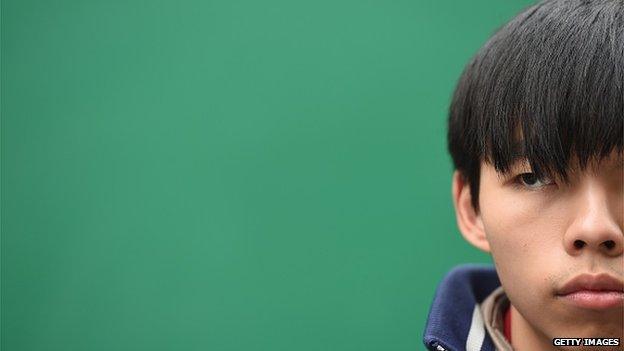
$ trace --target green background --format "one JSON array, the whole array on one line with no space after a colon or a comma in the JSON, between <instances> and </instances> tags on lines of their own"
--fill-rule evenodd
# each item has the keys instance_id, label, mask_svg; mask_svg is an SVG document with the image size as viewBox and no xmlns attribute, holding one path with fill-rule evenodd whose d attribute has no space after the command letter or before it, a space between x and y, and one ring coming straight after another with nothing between
<instances>
[{"instance_id":1,"label":"green background","mask_svg":"<svg viewBox=\"0 0 624 351\"><path fill-rule=\"evenodd\" d=\"M448 268L463 262L490 262L489 257L466 244L457 232L450 195L451 164L445 148L445 121L449 98L463 66L495 29L532 2L526 1L195 1L61 1L4 0L1 4L1 293L1 350L421 350L421 335L435 287Z\"/></svg>"}]
</instances>

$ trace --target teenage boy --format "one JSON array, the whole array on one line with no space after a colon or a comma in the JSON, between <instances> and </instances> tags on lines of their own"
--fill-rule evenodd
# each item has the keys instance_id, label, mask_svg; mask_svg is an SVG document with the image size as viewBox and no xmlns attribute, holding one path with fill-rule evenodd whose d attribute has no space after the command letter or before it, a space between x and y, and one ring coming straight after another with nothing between
<instances>
[{"instance_id":1,"label":"teenage boy","mask_svg":"<svg viewBox=\"0 0 624 351\"><path fill-rule=\"evenodd\" d=\"M439 286L431 308L423 341L429 350L622 350L624 329L624 187L623 143L624 97L624 1L555 0L541 2L525 10L498 31L481 49L466 67L458 83L451 103L448 130L448 143L455 169L451 187L458 227L465 239L475 247L491 254L495 269L484 266L462 266L452 271Z\"/></svg>"}]
</instances>

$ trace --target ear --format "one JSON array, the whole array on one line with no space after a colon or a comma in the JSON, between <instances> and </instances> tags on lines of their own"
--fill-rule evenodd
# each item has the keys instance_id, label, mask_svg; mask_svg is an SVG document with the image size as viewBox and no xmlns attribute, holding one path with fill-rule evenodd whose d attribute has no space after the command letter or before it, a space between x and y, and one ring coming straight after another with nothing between
<instances>
[{"instance_id":1,"label":"ear","mask_svg":"<svg viewBox=\"0 0 624 351\"><path fill-rule=\"evenodd\" d=\"M486 237L484 228L480 212L473 207L471 197L470 186L459 172L455 171L453 175L452 186L452 193L456 216L458 227L464 238L475 247L486 252L490 252L490 247Z\"/></svg>"}]
</instances>

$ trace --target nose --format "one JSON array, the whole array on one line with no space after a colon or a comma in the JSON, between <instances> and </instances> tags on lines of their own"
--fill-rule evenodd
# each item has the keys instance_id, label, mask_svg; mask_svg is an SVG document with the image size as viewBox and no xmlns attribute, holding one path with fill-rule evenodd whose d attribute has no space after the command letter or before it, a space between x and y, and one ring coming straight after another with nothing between
<instances>
[{"instance_id":1,"label":"nose","mask_svg":"<svg viewBox=\"0 0 624 351\"><path fill-rule=\"evenodd\" d=\"M584 185L573 201L577 214L564 235L564 246L569 255L576 256L591 251L598 254L610 257L622 256L624 251L624 235L621 224L617 222L622 220L622 214L617 213L622 210L623 194L610 192L602 186L596 182L590 183Z\"/></svg>"}]
</instances>

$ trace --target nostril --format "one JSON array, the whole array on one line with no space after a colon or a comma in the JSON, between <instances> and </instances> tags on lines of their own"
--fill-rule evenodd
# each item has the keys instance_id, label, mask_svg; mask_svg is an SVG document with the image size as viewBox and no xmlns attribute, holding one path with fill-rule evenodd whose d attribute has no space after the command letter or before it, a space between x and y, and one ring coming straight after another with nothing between
<instances>
[{"instance_id":1,"label":"nostril","mask_svg":"<svg viewBox=\"0 0 624 351\"><path fill-rule=\"evenodd\" d=\"M610 250L614 248L616 244L615 243L613 240L609 240L602 243L604 244L606 248Z\"/></svg>"},{"instance_id":2,"label":"nostril","mask_svg":"<svg viewBox=\"0 0 624 351\"><path fill-rule=\"evenodd\" d=\"M576 249L580 249L584 247L586 243L581 240L575 240L574 242L574 246Z\"/></svg>"}]
</instances>

